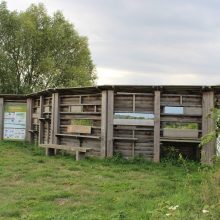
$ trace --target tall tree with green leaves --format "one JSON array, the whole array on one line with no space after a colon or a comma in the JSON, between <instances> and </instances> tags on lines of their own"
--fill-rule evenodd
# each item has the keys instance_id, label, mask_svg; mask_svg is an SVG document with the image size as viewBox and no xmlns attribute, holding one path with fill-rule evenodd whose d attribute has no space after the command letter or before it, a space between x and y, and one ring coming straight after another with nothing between
<instances>
[{"instance_id":1,"label":"tall tree with green leaves","mask_svg":"<svg viewBox=\"0 0 220 220\"><path fill-rule=\"evenodd\" d=\"M88 46L88 39L79 35L72 24L66 20L61 12L59 11L50 16L47 12L43 4L36 5L32 4L26 11L20 12L8 10L6 2L1 2L0 5L0 93L28 93L42 90L48 88L61 87L89 86L94 84L96 78L95 69Z\"/></svg>"}]
</instances>

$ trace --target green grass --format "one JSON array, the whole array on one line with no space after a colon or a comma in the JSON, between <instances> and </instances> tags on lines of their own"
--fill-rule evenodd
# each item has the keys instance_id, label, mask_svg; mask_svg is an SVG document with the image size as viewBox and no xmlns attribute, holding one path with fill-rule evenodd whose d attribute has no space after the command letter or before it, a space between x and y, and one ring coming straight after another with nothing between
<instances>
[{"instance_id":1,"label":"green grass","mask_svg":"<svg viewBox=\"0 0 220 220\"><path fill-rule=\"evenodd\" d=\"M8 142L0 142L0 219L55 219L59 220L64 219L83 219L87 220L94 219L161 219L219 219L220 213L220 171L217 164L214 168L203 167L198 164L181 162L175 166L168 162L157 164L141 160L126 161L115 158L107 160L101 160L92 158L82 161L76 162L72 156L66 156L46 157L41 149L35 147L24 143ZM172 211L168 208L175 205L179 206L176 210ZM202 213L203 209L209 210L209 213Z\"/></svg>"}]
</instances>

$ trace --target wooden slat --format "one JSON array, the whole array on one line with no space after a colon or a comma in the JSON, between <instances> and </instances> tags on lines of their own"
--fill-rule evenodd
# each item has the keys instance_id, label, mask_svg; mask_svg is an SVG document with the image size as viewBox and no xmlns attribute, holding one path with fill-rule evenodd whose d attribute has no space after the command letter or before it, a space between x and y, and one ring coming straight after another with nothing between
<instances>
[{"instance_id":1,"label":"wooden slat","mask_svg":"<svg viewBox=\"0 0 220 220\"><path fill-rule=\"evenodd\" d=\"M54 139L54 142L52 143L57 144L59 143L59 139L57 135L55 134L58 134L60 131L60 121L59 106L59 93L55 93L54 96L54 106L51 108L54 108L53 115L53 117L52 117L54 121L53 125L54 127L54 133L53 131L54 136L51 137Z\"/></svg>"},{"instance_id":2,"label":"wooden slat","mask_svg":"<svg viewBox=\"0 0 220 220\"><path fill-rule=\"evenodd\" d=\"M163 137L178 138L198 138L199 131L196 129L185 129L169 128L164 128L163 131Z\"/></svg>"},{"instance_id":3,"label":"wooden slat","mask_svg":"<svg viewBox=\"0 0 220 220\"><path fill-rule=\"evenodd\" d=\"M69 137L82 138L97 139L101 139L101 137L97 136L82 135L67 134L56 134L56 136L62 136Z\"/></svg>"},{"instance_id":4,"label":"wooden slat","mask_svg":"<svg viewBox=\"0 0 220 220\"><path fill-rule=\"evenodd\" d=\"M154 121L149 119L150 120L144 119L114 119L114 125L128 125L143 126L154 126Z\"/></svg>"},{"instance_id":5,"label":"wooden slat","mask_svg":"<svg viewBox=\"0 0 220 220\"><path fill-rule=\"evenodd\" d=\"M107 153L106 154L107 142L107 91L105 90L103 91L102 92L102 99L101 116L101 155L102 157L106 157Z\"/></svg>"},{"instance_id":6,"label":"wooden slat","mask_svg":"<svg viewBox=\"0 0 220 220\"><path fill-rule=\"evenodd\" d=\"M184 114L189 115L202 115L202 107L184 107Z\"/></svg>"},{"instance_id":7,"label":"wooden slat","mask_svg":"<svg viewBox=\"0 0 220 220\"><path fill-rule=\"evenodd\" d=\"M40 147L47 148L60 149L60 150L75 151L86 152L91 150L91 148L78 147L66 145L49 144L41 144Z\"/></svg>"},{"instance_id":8,"label":"wooden slat","mask_svg":"<svg viewBox=\"0 0 220 220\"><path fill-rule=\"evenodd\" d=\"M187 138L181 139L177 139L165 138L161 138L160 141L163 142L171 142L186 143L200 143L200 140L198 139L185 139Z\"/></svg>"},{"instance_id":9,"label":"wooden slat","mask_svg":"<svg viewBox=\"0 0 220 220\"><path fill-rule=\"evenodd\" d=\"M112 157L113 155L113 125L114 109L114 91L112 90L108 90L107 97L108 102L107 107L107 157Z\"/></svg>"},{"instance_id":10,"label":"wooden slat","mask_svg":"<svg viewBox=\"0 0 220 220\"><path fill-rule=\"evenodd\" d=\"M68 125L67 128L67 132L70 133L78 133L87 134L91 134L91 126L77 125Z\"/></svg>"},{"instance_id":11,"label":"wooden slat","mask_svg":"<svg viewBox=\"0 0 220 220\"><path fill-rule=\"evenodd\" d=\"M137 141L138 139L139 138L129 137L115 137L112 139L117 140L131 141Z\"/></svg>"},{"instance_id":12,"label":"wooden slat","mask_svg":"<svg viewBox=\"0 0 220 220\"><path fill-rule=\"evenodd\" d=\"M44 129L43 125L43 121L41 120L39 120L39 127L38 140L38 144L44 143L43 142L43 127ZM44 100L43 96L40 96L40 103L39 114L39 118L42 118L43 116L43 108Z\"/></svg>"},{"instance_id":13,"label":"wooden slat","mask_svg":"<svg viewBox=\"0 0 220 220\"><path fill-rule=\"evenodd\" d=\"M159 162L160 160L160 91L155 91L154 104L154 154L153 158L155 162Z\"/></svg>"}]
</instances>

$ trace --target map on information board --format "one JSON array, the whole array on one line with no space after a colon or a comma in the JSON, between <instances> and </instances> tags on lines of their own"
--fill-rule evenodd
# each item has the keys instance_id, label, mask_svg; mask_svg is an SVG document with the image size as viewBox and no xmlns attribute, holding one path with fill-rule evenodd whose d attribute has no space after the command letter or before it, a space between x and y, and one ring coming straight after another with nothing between
<instances>
[{"instance_id":1,"label":"map on information board","mask_svg":"<svg viewBox=\"0 0 220 220\"><path fill-rule=\"evenodd\" d=\"M25 139L26 123L26 108L27 108L25 103L5 103L4 114L4 139L19 140L23 140Z\"/></svg>"}]
</instances>

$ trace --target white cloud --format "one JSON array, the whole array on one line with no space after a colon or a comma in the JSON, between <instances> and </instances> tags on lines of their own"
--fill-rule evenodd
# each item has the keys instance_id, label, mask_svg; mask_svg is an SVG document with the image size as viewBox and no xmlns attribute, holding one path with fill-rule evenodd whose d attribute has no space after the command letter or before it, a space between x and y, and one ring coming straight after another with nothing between
<instances>
[{"instance_id":1,"label":"white cloud","mask_svg":"<svg viewBox=\"0 0 220 220\"><path fill-rule=\"evenodd\" d=\"M207 85L216 84L216 77L203 76L201 77L199 73L185 73L153 72L149 73L139 72L133 72L125 70L114 69L102 67L98 67L97 70L98 77L97 84L100 85L112 84L117 85L162 85L160 84L167 85Z\"/></svg>"},{"instance_id":2,"label":"white cloud","mask_svg":"<svg viewBox=\"0 0 220 220\"><path fill-rule=\"evenodd\" d=\"M88 36L93 59L96 65L99 78L97 84L218 84L220 65L220 16L219 12L220 8L220 2L216 0L189 0L181 1L175 0L171 1L165 0L139 0L135 1L131 0L83 0L79 1L75 0L42 0L50 13L59 10L63 11L64 15L73 23L80 34ZM8 6L11 10L23 10L28 7L31 3L37 3L41 0L25 0L21 1L7 0Z\"/></svg>"}]
</instances>

